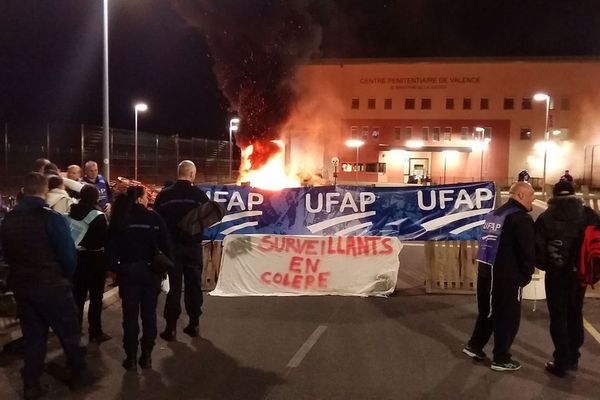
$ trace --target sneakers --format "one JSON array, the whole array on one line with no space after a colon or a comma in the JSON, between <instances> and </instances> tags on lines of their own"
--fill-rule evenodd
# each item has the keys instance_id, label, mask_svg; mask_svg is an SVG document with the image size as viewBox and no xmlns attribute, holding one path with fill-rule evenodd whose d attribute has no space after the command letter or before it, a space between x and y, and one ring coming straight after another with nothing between
<instances>
[{"instance_id":1,"label":"sneakers","mask_svg":"<svg viewBox=\"0 0 600 400\"><path fill-rule=\"evenodd\" d=\"M486 354L481 350L474 349L467 345L462 349L462 352L477 361L482 361L486 358Z\"/></svg>"},{"instance_id":2,"label":"sneakers","mask_svg":"<svg viewBox=\"0 0 600 400\"><path fill-rule=\"evenodd\" d=\"M493 362L491 365L491 369L495 371L516 371L520 369L522 365L518 362L514 360L510 360L510 361L503 363Z\"/></svg>"}]
</instances>

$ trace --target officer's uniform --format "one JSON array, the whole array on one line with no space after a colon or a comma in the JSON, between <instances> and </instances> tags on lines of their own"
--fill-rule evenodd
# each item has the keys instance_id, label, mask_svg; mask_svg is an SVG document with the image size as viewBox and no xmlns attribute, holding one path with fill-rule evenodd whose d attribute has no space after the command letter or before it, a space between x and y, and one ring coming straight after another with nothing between
<instances>
[{"instance_id":1,"label":"officer's uniform","mask_svg":"<svg viewBox=\"0 0 600 400\"><path fill-rule=\"evenodd\" d=\"M154 208L164 219L167 225L173 241L175 268L169 272L170 288L165 305L164 314L167 323L166 332L175 333L178 319L181 313L180 299L183 279L185 283L184 301L189 320L188 329L197 330L203 301L201 287L202 257L202 234L193 237L181 231L177 225L186 214L196 206L209 200L204 192L187 180L177 180L174 184L162 190L158 195L155 202Z\"/></svg>"},{"instance_id":2,"label":"officer's uniform","mask_svg":"<svg viewBox=\"0 0 600 400\"><path fill-rule=\"evenodd\" d=\"M136 359L138 346L139 328L138 319L141 309L141 316L143 332L141 343L142 354L150 354L154 345L157 333L156 318L156 312L157 300L160 289L161 277L150 270L150 262L154 254L156 244L162 252L171 257L172 252L166 226L162 218L156 213L139 204L134 204L130 214L126 219L123 230L110 229L107 247L107 253L109 261L109 268L117 273L117 277L122 304L124 333L123 340L124 349L128 358Z\"/></svg>"}]
</instances>

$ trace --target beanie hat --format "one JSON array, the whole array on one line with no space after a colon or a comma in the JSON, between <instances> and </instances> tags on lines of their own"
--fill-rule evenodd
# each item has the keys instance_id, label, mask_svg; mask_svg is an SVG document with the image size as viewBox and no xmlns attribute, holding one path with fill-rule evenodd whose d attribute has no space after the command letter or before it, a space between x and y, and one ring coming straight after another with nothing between
<instances>
[{"instance_id":1,"label":"beanie hat","mask_svg":"<svg viewBox=\"0 0 600 400\"><path fill-rule=\"evenodd\" d=\"M567 181L559 181L554 185L553 190L553 197L574 195L575 193L575 189L572 183L571 183Z\"/></svg>"}]
</instances>

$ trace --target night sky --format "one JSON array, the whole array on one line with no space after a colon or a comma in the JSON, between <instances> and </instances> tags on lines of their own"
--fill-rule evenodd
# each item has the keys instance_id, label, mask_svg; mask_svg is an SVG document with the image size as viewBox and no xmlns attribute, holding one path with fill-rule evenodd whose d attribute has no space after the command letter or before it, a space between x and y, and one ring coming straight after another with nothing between
<instances>
[{"instance_id":1,"label":"night sky","mask_svg":"<svg viewBox=\"0 0 600 400\"><path fill-rule=\"evenodd\" d=\"M143 116L143 129L154 133L216 138L226 138L228 118L243 99L267 99L269 94L285 95L287 88L277 83L293 73L296 63L312 58L481 57L600 56L600 5L593 1L472 1L292 0L283 1L231 0L110 0L110 53L111 127L133 129L133 103L139 99L149 103L150 112ZM102 0L3 0L0 9L0 122L52 122L102 125ZM264 90L239 95L236 89L266 70L275 82L264 82ZM261 69L246 71L235 80L237 63L248 61L248 54ZM263 115L261 110L245 110L271 122L286 117L280 109L276 115ZM289 29L281 21L291 21Z\"/></svg>"}]
</instances>

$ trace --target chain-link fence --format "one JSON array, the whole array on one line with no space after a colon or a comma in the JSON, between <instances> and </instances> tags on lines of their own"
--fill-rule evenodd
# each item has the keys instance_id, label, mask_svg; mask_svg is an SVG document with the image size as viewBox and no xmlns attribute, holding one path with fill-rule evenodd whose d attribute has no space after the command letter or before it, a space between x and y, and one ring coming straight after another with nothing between
<instances>
[{"instance_id":1,"label":"chain-link fence","mask_svg":"<svg viewBox=\"0 0 600 400\"><path fill-rule=\"evenodd\" d=\"M23 175L31 170L34 161L38 158L48 158L64 171L68 165L74 164L81 165L89 160L95 160L102 168L102 127L83 125L49 124L45 125L23 124L4 124L0 149L0 188L14 188L20 186ZM197 182L229 182L237 178L240 156L238 147L233 147L232 180L229 175L229 141L194 138L182 138L177 135L161 135L138 131L138 180L152 184L162 184L166 181L175 179L176 167L181 160L189 159L195 162L198 169ZM134 179L135 153L135 138L134 131L119 129L110 129L110 153L111 179L120 176Z\"/></svg>"}]
</instances>

